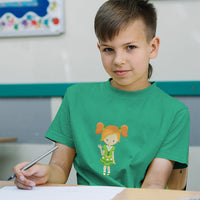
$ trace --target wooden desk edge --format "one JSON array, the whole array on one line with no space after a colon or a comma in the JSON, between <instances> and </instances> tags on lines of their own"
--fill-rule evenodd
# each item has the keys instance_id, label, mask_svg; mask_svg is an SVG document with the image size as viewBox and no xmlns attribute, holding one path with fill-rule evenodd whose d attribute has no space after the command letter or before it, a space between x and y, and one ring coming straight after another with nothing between
<instances>
[{"instance_id":1,"label":"wooden desk edge","mask_svg":"<svg viewBox=\"0 0 200 200\"><path fill-rule=\"evenodd\" d=\"M7 186L14 186L14 181L0 181L0 188Z\"/></svg>"},{"instance_id":2,"label":"wooden desk edge","mask_svg":"<svg viewBox=\"0 0 200 200\"><path fill-rule=\"evenodd\" d=\"M0 137L0 143L14 142L18 141L17 140L17 138L5 138L1 137L3 138Z\"/></svg>"},{"instance_id":3,"label":"wooden desk edge","mask_svg":"<svg viewBox=\"0 0 200 200\"><path fill-rule=\"evenodd\" d=\"M7 186L15 186L14 181L0 181L0 188ZM45 186L59 186L57 187L61 186L59 187L63 186L61 187L66 186L78 186L76 185L59 184L54 184L46 183L48 184L40 185L40 187Z\"/></svg>"}]
</instances>

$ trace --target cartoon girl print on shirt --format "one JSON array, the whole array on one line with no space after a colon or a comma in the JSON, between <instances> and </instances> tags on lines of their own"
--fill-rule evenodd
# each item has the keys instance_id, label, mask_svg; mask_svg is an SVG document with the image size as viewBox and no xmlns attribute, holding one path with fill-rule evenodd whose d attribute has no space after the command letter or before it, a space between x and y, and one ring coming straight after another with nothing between
<instances>
[{"instance_id":1,"label":"cartoon girl print on shirt","mask_svg":"<svg viewBox=\"0 0 200 200\"><path fill-rule=\"evenodd\" d=\"M122 125L119 129L119 127L110 125L105 127L103 123L99 122L96 127L96 131L94 132L97 134L101 134L102 132L101 141L104 141L105 145L103 147L99 144L98 146L100 150L101 154L102 158L101 156L100 163L102 163L104 165L103 170L103 175L105 176L107 175L108 177L110 174L110 166L116 164L115 162L114 155L115 148L114 145L118 143L120 140L120 136L126 137L128 136L127 134L128 128L126 125ZM107 170L107 174L106 175L106 170Z\"/></svg>"}]
</instances>

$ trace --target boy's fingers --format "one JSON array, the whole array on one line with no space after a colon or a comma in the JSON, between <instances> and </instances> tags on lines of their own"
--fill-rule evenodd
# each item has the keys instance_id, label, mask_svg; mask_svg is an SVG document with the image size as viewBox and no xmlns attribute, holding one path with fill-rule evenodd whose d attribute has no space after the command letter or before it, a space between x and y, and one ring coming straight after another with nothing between
<instances>
[{"instance_id":1,"label":"boy's fingers","mask_svg":"<svg viewBox=\"0 0 200 200\"><path fill-rule=\"evenodd\" d=\"M20 178L16 178L15 181L16 186L21 189L29 189L27 190L33 189L33 188L35 185L35 183L31 181L24 178L22 181Z\"/></svg>"},{"instance_id":2,"label":"boy's fingers","mask_svg":"<svg viewBox=\"0 0 200 200\"><path fill-rule=\"evenodd\" d=\"M47 175L48 167L40 164L36 164L28 169L24 171L20 170L29 163L27 162L23 162L25 163L18 164L18 165L13 168L15 168L14 171L16 174L15 184L16 184L18 188L25 189L32 189L35 185L42 184L46 183L47 181L48 176Z\"/></svg>"},{"instance_id":3,"label":"boy's fingers","mask_svg":"<svg viewBox=\"0 0 200 200\"><path fill-rule=\"evenodd\" d=\"M29 177L35 174L36 172L37 174L37 172L34 166L24 171L22 171L22 174L27 177Z\"/></svg>"},{"instance_id":4,"label":"boy's fingers","mask_svg":"<svg viewBox=\"0 0 200 200\"><path fill-rule=\"evenodd\" d=\"M30 175L31 177L30 171L28 172L30 173L28 173L24 171L21 170L26 166L26 165L30 163L31 162L23 162L19 164L14 167L13 170L16 176L15 183L18 188L25 189L32 189L35 185L36 184L32 181L28 179L27 179Z\"/></svg>"},{"instance_id":5,"label":"boy's fingers","mask_svg":"<svg viewBox=\"0 0 200 200\"><path fill-rule=\"evenodd\" d=\"M22 163L21 163L17 165L14 167L13 166L13 171L16 176L16 178L21 177L22 180L24 176L22 171L21 170L30 162L24 162Z\"/></svg>"},{"instance_id":6,"label":"boy's fingers","mask_svg":"<svg viewBox=\"0 0 200 200\"><path fill-rule=\"evenodd\" d=\"M32 189L35 185L36 184L32 181L28 179L24 176L18 176L20 177L16 177L15 181L15 185L16 184L18 188L27 189Z\"/></svg>"},{"instance_id":7,"label":"boy's fingers","mask_svg":"<svg viewBox=\"0 0 200 200\"><path fill-rule=\"evenodd\" d=\"M27 176L27 178L32 176L36 178L37 176L38 178L44 175L43 172L43 170L41 169L43 169L40 164L36 164L34 165L28 169L24 171L22 171L22 173L26 178Z\"/></svg>"},{"instance_id":8,"label":"boy's fingers","mask_svg":"<svg viewBox=\"0 0 200 200\"><path fill-rule=\"evenodd\" d=\"M22 175L21 174L21 170L28 164L30 163L28 162L23 162L19 164L14 167L13 166L13 170L17 177L18 174Z\"/></svg>"},{"instance_id":9,"label":"boy's fingers","mask_svg":"<svg viewBox=\"0 0 200 200\"><path fill-rule=\"evenodd\" d=\"M21 177L21 181L22 179L22 177L26 177L27 178L32 176L38 173L40 169L39 169L37 165L35 165L24 171L21 170L25 167L23 166L27 166L25 165L29 164L29 162L26 162L22 163L14 167L13 171L15 172L17 178Z\"/></svg>"}]
</instances>

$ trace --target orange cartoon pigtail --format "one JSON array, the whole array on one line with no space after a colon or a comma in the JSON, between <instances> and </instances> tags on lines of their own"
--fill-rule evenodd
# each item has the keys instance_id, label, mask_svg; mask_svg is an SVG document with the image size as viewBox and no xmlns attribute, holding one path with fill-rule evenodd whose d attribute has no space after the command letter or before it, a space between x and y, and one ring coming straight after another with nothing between
<instances>
[{"instance_id":1,"label":"orange cartoon pigtail","mask_svg":"<svg viewBox=\"0 0 200 200\"><path fill-rule=\"evenodd\" d=\"M121 133L123 137L127 137L128 135L127 134L128 130L128 126L126 125L122 125L121 128Z\"/></svg>"},{"instance_id":2,"label":"orange cartoon pigtail","mask_svg":"<svg viewBox=\"0 0 200 200\"><path fill-rule=\"evenodd\" d=\"M104 124L100 122L99 122L96 127L96 131L95 132L96 134L100 134L102 132L104 128Z\"/></svg>"}]
</instances>

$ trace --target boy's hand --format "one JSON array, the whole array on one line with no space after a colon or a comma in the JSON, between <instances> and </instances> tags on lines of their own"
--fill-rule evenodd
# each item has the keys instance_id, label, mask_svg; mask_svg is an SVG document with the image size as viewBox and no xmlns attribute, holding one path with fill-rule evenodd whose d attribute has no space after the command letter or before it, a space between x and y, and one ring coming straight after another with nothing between
<instances>
[{"instance_id":1,"label":"boy's hand","mask_svg":"<svg viewBox=\"0 0 200 200\"><path fill-rule=\"evenodd\" d=\"M46 165L36 164L25 171L22 171L20 170L30 162L22 162L14 167L13 170L16 176L15 183L18 188L25 189L33 189L34 186L42 184L45 184L48 180L49 166Z\"/></svg>"}]
</instances>

